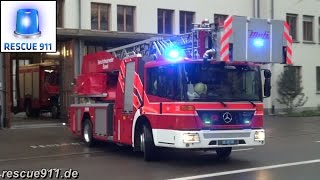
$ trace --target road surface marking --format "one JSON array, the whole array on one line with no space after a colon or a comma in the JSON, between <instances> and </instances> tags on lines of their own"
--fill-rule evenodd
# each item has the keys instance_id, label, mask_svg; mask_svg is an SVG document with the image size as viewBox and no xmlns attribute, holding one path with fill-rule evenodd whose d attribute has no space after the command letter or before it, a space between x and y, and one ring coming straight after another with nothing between
<instances>
[{"instance_id":1,"label":"road surface marking","mask_svg":"<svg viewBox=\"0 0 320 180\"><path fill-rule=\"evenodd\" d=\"M53 128L60 127L64 127L66 126L62 124L64 123L46 123L44 124L37 124L21 125L14 125L11 127L9 128L12 129L29 129L44 128Z\"/></svg>"},{"instance_id":2,"label":"road surface marking","mask_svg":"<svg viewBox=\"0 0 320 180\"><path fill-rule=\"evenodd\" d=\"M315 141L318 143L320 143L320 141Z\"/></svg>"},{"instance_id":3,"label":"road surface marking","mask_svg":"<svg viewBox=\"0 0 320 180\"><path fill-rule=\"evenodd\" d=\"M248 151L253 149L255 148L248 148L244 149L235 149L231 151L233 152L244 151Z\"/></svg>"},{"instance_id":4,"label":"road surface marking","mask_svg":"<svg viewBox=\"0 0 320 180\"><path fill-rule=\"evenodd\" d=\"M102 153L105 151L92 151L90 152L86 152L72 153L58 154L54 155L40 156L34 156L18 158L6 159L0 159L0 162L17 161L22 160L29 160L34 159L47 158L58 157L69 156L78 155L93 154L98 153Z\"/></svg>"},{"instance_id":5,"label":"road surface marking","mask_svg":"<svg viewBox=\"0 0 320 180\"><path fill-rule=\"evenodd\" d=\"M39 145L32 145L29 147L35 149L38 148L51 148L55 147L68 146L76 146L84 144L83 142L74 142L70 143L67 143L55 144Z\"/></svg>"},{"instance_id":6,"label":"road surface marking","mask_svg":"<svg viewBox=\"0 0 320 180\"><path fill-rule=\"evenodd\" d=\"M180 178L168 179L171 180L191 180L205 178L221 176L235 174L248 172L264 170L271 169L286 167L302 165L309 164L320 163L320 159L316 159L314 160L303 161L297 162L289 163L273 165L268 166L264 166L260 167L243 169L228 171L221 172L208 174L199 175L184 177Z\"/></svg>"}]
</instances>

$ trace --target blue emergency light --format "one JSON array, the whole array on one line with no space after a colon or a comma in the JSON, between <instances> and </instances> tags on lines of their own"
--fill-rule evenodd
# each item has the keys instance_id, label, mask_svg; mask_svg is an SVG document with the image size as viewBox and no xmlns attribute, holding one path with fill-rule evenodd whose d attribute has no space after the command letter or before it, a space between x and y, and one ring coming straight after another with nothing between
<instances>
[{"instance_id":1,"label":"blue emergency light","mask_svg":"<svg viewBox=\"0 0 320 180\"><path fill-rule=\"evenodd\" d=\"M41 31L39 29L39 20L38 11L35 9L20 9L17 11L16 22L16 31L15 29L14 34L16 37L27 38L32 38L37 37L41 35Z\"/></svg>"},{"instance_id":2,"label":"blue emergency light","mask_svg":"<svg viewBox=\"0 0 320 180\"><path fill-rule=\"evenodd\" d=\"M264 40L260 38L256 38L258 39L254 39L253 42L256 47L260 47L264 46Z\"/></svg>"},{"instance_id":3,"label":"blue emergency light","mask_svg":"<svg viewBox=\"0 0 320 180\"><path fill-rule=\"evenodd\" d=\"M169 61L174 62L182 60L185 56L185 53L183 49L178 46L174 45L173 45L169 47L165 50L164 55L165 59Z\"/></svg>"}]
</instances>

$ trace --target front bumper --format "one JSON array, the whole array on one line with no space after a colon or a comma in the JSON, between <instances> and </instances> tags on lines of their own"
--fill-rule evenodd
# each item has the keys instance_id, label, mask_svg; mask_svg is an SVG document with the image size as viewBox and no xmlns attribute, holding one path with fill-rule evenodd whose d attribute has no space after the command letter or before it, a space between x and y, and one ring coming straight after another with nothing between
<instances>
[{"instance_id":1,"label":"front bumper","mask_svg":"<svg viewBox=\"0 0 320 180\"><path fill-rule=\"evenodd\" d=\"M204 149L224 147L235 147L254 146L265 145L265 133L264 129L257 129L251 130L253 129L243 130L212 130L190 131L169 130L161 129L153 129L153 133L154 141L155 145L159 147L166 147L184 149ZM238 142L234 144L229 142ZM227 142L226 140L232 140ZM192 135L190 136L186 134Z\"/></svg>"}]
</instances>

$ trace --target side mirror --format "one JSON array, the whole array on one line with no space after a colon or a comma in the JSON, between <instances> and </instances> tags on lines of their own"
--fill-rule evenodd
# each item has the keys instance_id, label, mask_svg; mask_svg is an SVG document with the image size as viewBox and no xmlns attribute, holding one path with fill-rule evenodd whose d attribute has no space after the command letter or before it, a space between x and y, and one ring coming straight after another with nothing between
<instances>
[{"instance_id":1,"label":"side mirror","mask_svg":"<svg viewBox=\"0 0 320 180\"><path fill-rule=\"evenodd\" d=\"M269 79L270 77L271 79L271 71L267 69L265 69L264 72L264 77Z\"/></svg>"},{"instance_id":2,"label":"side mirror","mask_svg":"<svg viewBox=\"0 0 320 180\"><path fill-rule=\"evenodd\" d=\"M265 80L264 87L264 97L270 97L271 93L271 78L270 80L271 76L271 71L269 70L264 70L264 76Z\"/></svg>"}]
</instances>

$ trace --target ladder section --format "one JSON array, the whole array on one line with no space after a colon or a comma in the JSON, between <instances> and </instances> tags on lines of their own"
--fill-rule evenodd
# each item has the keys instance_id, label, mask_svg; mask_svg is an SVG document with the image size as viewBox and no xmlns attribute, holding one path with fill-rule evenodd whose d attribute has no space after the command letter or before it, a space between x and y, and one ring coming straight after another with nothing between
<instances>
[{"instance_id":1,"label":"ladder section","mask_svg":"<svg viewBox=\"0 0 320 180\"><path fill-rule=\"evenodd\" d=\"M120 47L107 50L107 52L111 53L116 57L120 59L124 59L125 57L132 56L137 54L141 54L142 56L155 55L161 55L164 53L165 49L173 45L175 45L179 46L186 51L187 55L188 53L192 54L197 47L198 45L198 38L196 37L196 33L192 32L188 33L179 35L175 35L167 37L156 37L141 41L123 46Z\"/></svg>"}]
</instances>

